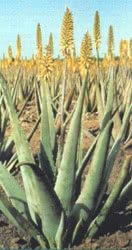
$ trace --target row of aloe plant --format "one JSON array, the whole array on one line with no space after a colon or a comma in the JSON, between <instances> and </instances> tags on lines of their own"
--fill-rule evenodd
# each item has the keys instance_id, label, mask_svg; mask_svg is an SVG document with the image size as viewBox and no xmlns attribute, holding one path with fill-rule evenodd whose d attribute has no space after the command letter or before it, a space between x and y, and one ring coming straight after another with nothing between
<instances>
[{"instance_id":1,"label":"row of aloe plant","mask_svg":"<svg viewBox=\"0 0 132 250\"><path fill-rule=\"evenodd\" d=\"M26 96L30 96L30 99L34 99L35 94L36 98L39 116L41 112L40 102L41 102L40 78L32 72L25 72L20 66L17 70L9 72L6 76L8 83L9 88L11 88L11 95L12 93L14 103L17 107L20 102L25 99ZM102 117L105 109L106 97L107 96L108 70L104 71L102 67L101 67L98 74L98 79L96 72L93 72L90 67L89 76L89 82L88 82L84 101L86 107L86 111L93 112L98 110L99 117L99 121L101 124ZM131 77L130 70L123 68L119 66L116 75L116 80L114 86L115 97L114 100L114 110L118 109L113 118L114 120L113 138L114 140L119 131L122 123L122 117L124 113L127 109L131 102L132 91L130 87L131 83ZM54 114L56 114L57 126L58 131L60 131L61 123L61 119L58 119L58 116L60 116L60 112L59 108L61 101L61 88L60 88L63 77L62 72L60 72L59 75L54 75L49 81L50 93L52 97L52 105L54 108ZM65 97L67 104L65 104L65 119L67 116L67 112L69 108L73 93L77 98L79 94L81 86L81 82L79 76L79 72L73 73L67 72L67 87L70 95ZM125 147L129 147L131 144L131 131L129 131L125 139ZM122 91L124 87L127 91Z\"/></svg>"},{"instance_id":2,"label":"row of aloe plant","mask_svg":"<svg viewBox=\"0 0 132 250\"><path fill-rule=\"evenodd\" d=\"M131 157L126 157L117 182L105 202L104 196L112 168L121 142L125 135L132 111L132 103L125 113L122 125L119 133L112 146L113 110L114 93L113 88L115 74L112 69L109 78L109 82L106 106L99 133L85 155L81 162L77 159L80 149L79 145L82 126L83 105L87 86L89 82L89 74L87 73L83 81L81 90L66 138L63 153L60 161L57 161L59 152L59 143L57 140L57 134L53 112L53 107L48 84L43 81L41 87L42 101L40 102L41 110L41 129L40 144L39 163L36 162L31 152L27 139L21 126L5 81L3 76L0 77L0 84L8 110L12 129L12 137L15 143L19 163L17 166L20 170L23 179L24 189L22 189L16 181L2 165L0 167L0 182L6 194L5 196L1 197L0 204L0 208L10 220L22 230L28 232L30 236L35 238L42 248L64 248L71 247L76 244L85 237L94 237L108 216L118 205L131 190L132 186L132 180L127 181L131 166ZM91 159L89 170L82 188L81 187L81 182L84 170Z\"/></svg>"}]
</instances>

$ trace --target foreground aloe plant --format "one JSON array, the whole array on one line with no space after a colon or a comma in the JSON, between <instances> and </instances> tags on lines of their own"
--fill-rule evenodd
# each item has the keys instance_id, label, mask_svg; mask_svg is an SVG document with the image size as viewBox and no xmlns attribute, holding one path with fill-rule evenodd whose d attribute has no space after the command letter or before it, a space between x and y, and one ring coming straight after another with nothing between
<instances>
[{"instance_id":1,"label":"foreground aloe plant","mask_svg":"<svg viewBox=\"0 0 132 250\"><path fill-rule=\"evenodd\" d=\"M58 169L56 166L57 152L57 143L56 132L49 91L48 87L44 82L42 88L42 114L40 146L39 165L35 162L30 149L22 127L21 127L10 96L6 87L6 82L1 75L0 83L5 100L9 113L12 129L12 135L14 140L19 161L19 165L24 185L24 191L1 165L0 176L0 183L5 191L10 200L10 204L5 196L0 202L0 209L8 216L11 221L26 231L37 240L42 248L63 248L70 247L75 244L86 235L92 238L98 231L96 221L101 225L106 220L108 215L113 210L113 204L120 202L127 188L127 194L131 188L131 182L127 184L125 182L131 163L131 158L126 159L118 181L105 203L102 203L111 170L120 144L126 130L132 110L132 103L130 106L125 117L119 134L116 139L112 148L109 147L111 139L113 123L112 121L113 101L113 81L114 73L111 72L108 91L106 107L100 130L98 137L86 154L81 163L77 160L77 155L83 109L83 103L87 84L89 79L87 74L83 82L81 92L77 104L76 109L73 115L64 147L62 158ZM93 152L94 151L92 160L86 180L82 189L80 184L83 171ZM15 190L9 188L9 183L15 186ZM103 210L103 220L101 217ZM14 216L16 212L17 216Z\"/></svg>"}]
</instances>

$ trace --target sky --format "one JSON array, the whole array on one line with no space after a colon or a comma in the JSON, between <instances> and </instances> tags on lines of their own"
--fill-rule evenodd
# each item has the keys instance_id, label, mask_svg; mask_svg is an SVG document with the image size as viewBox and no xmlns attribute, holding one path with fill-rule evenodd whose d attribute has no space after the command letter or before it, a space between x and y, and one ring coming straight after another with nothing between
<instances>
[{"instance_id":1,"label":"sky","mask_svg":"<svg viewBox=\"0 0 132 250\"><path fill-rule=\"evenodd\" d=\"M19 34L21 38L22 52L23 57L27 56L29 58L36 53L36 30L38 22L41 26L43 47L47 44L50 32L52 32L54 41L54 56L57 57L60 53L60 37L62 22L66 6L68 6L73 15L74 31L74 37L77 54L79 57L80 51L80 45L86 31L88 30L93 40L93 29L95 12L99 10L100 19L101 41L100 55L103 56L107 51L108 30L110 25L113 25L115 50L115 55L117 55L119 50L119 44L121 39L125 39L130 40L132 37L132 0L62 0L0 0L0 58L2 58L4 52L6 56L7 54L9 44L12 46L13 56L15 56L16 50L16 43L17 35Z\"/></svg>"}]
</instances>

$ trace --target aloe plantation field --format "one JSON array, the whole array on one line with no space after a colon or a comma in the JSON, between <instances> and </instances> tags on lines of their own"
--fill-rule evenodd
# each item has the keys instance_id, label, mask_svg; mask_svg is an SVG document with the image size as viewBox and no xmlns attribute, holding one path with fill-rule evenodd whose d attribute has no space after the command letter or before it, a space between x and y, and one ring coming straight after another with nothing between
<instances>
[{"instance_id":1,"label":"aloe plantation field","mask_svg":"<svg viewBox=\"0 0 132 250\"><path fill-rule=\"evenodd\" d=\"M132 87L132 39L128 40L122 39L119 45L119 55L115 57L114 52L114 37L113 26L109 25L108 36L108 49L104 57L100 56L101 35L100 28L100 18L99 11L95 11L93 30L93 37L86 31L82 40L80 50L80 55L77 57L74 39L73 14L67 6L63 17L60 38L60 44L61 56L54 58L54 44L53 33L49 34L48 44L43 49L41 25L37 23L36 36L36 54L29 59L21 57L21 36L17 35L16 48L16 56L13 58L12 47L8 46L8 56L4 55L0 62L0 248L19 249L114 249L132 249ZM93 45L96 52L94 56Z\"/></svg>"}]
</instances>

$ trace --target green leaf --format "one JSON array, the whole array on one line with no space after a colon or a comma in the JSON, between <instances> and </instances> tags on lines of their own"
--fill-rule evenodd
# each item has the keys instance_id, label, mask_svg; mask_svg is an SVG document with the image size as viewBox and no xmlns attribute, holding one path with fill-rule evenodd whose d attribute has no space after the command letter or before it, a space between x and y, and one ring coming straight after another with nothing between
<instances>
[{"instance_id":1,"label":"green leaf","mask_svg":"<svg viewBox=\"0 0 132 250\"><path fill-rule=\"evenodd\" d=\"M42 247L46 248L46 240L42 234L27 220L23 217L21 213L14 207L13 206L11 202L7 198L4 194L2 195L0 195L0 209L8 218L11 222L15 225L25 234L27 234L39 241L41 246Z\"/></svg>"},{"instance_id":2,"label":"green leaf","mask_svg":"<svg viewBox=\"0 0 132 250\"><path fill-rule=\"evenodd\" d=\"M62 249L63 247L63 242L64 234L66 230L66 227L65 216L64 212L62 212L59 226L58 225L58 229L55 237L55 241L57 249Z\"/></svg>"},{"instance_id":3,"label":"green leaf","mask_svg":"<svg viewBox=\"0 0 132 250\"><path fill-rule=\"evenodd\" d=\"M87 220L87 227L91 220L94 215L94 211L97 203L100 190L102 184L102 180L105 167L105 163L107 155L108 149L111 133L112 125L112 121L110 121L102 131L97 142L94 155L90 166L89 171L84 184L82 191L73 208L72 214L73 218L78 221L81 217L85 223Z\"/></svg>"},{"instance_id":4,"label":"green leaf","mask_svg":"<svg viewBox=\"0 0 132 250\"><path fill-rule=\"evenodd\" d=\"M75 183L76 161L76 158L78 142L78 138L80 131L82 113L84 97L85 96L85 92L87 81L87 77L89 76L86 76L84 81L83 84L82 89L80 94L75 112L72 118L71 124L69 130L64 148L64 150L61 163L59 170L55 187L55 190L63 206L63 207L68 215L70 211L72 206L73 200L74 187Z\"/></svg>"},{"instance_id":5,"label":"green leaf","mask_svg":"<svg viewBox=\"0 0 132 250\"><path fill-rule=\"evenodd\" d=\"M1 74L0 83L2 90L9 113L11 125L12 127L12 136L15 142L16 148L17 153L19 161L22 162L24 161L30 163L34 163L34 160L30 150L29 145L25 136L24 130L23 129L20 125L11 97L8 91L8 89L6 85L6 82L3 76ZM21 168L21 172L23 180L24 186L30 213L33 221L37 224L36 217L35 213L36 214L38 210L38 206L37 202L36 195L34 192L34 187L36 182L36 178L31 168L27 168L26 165Z\"/></svg>"},{"instance_id":6,"label":"green leaf","mask_svg":"<svg viewBox=\"0 0 132 250\"><path fill-rule=\"evenodd\" d=\"M27 167L27 168L31 168L36 178L36 182L34 186L34 190L33 191L35 195L37 201L38 207L37 215L39 216L42 224L42 228L43 232L47 239L49 243L51 248L55 248L55 239L58 228L63 210L62 206L49 180L42 170L35 165L36 164L32 164L22 163L28 166Z\"/></svg>"},{"instance_id":7,"label":"green leaf","mask_svg":"<svg viewBox=\"0 0 132 250\"><path fill-rule=\"evenodd\" d=\"M55 165L53 159L53 153L55 145L56 133L55 128L55 124L52 110L50 98L49 93L48 85L45 83L42 84L46 84L42 86L43 97L42 100L42 109L41 128L41 139L40 152L40 156L41 166L43 170L44 170L51 181L52 183L53 181L53 180L55 172Z\"/></svg>"},{"instance_id":8,"label":"green leaf","mask_svg":"<svg viewBox=\"0 0 132 250\"><path fill-rule=\"evenodd\" d=\"M116 158L116 156L118 152L120 144L123 140L124 135L125 135L129 120L132 113L132 104L131 104L127 111L125 115L124 120L118 135L117 136L117 137L108 155L107 161L106 164L106 168L104 174L104 180L106 183L110 175L114 162Z\"/></svg>"},{"instance_id":9,"label":"green leaf","mask_svg":"<svg viewBox=\"0 0 132 250\"><path fill-rule=\"evenodd\" d=\"M4 190L7 195L10 199L12 203L18 211L22 213L25 217L29 216L28 208L27 205L26 196L24 190L18 183L14 177L9 174L8 170L4 168L1 162L0 163L0 184Z\"/></svg>"},{"instance_id":10,"label":"green leaf","mask_svg":"<svg viewBox=\"0 0 132 250\"><path fill-rule=\"evenodd\" d=\"M129 157L127 157L122 168L119 176L116 183L115 184L111 192L111 193L107 199L104 205L98 215L95 219L91 224L88 230L88 234L87 232L88 237L93 238L96 234L100 228L107 218L108 214L111 212L117 201L123 186L128 174L130 166L131 158Z\"/></svg>"},{"instance_id":11,"label":"green leaf","mask_svg":"<svg viewBox=\"0 0 132 250\"><path fill-rule=\"evenodd\" d=\"M113 86L114 82L113 75L113 69L110 73L110 77L109 82L107 96L107 101L105 110L104 115L102 120L101 129L103 129L110 120L112 116L113 100L114 95Z\"/></svg>"}]
</instances>

